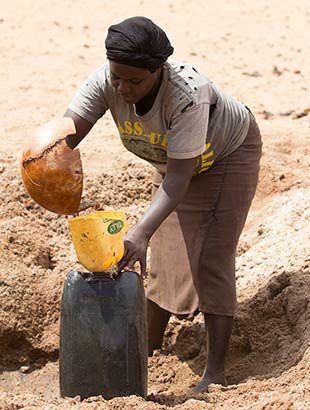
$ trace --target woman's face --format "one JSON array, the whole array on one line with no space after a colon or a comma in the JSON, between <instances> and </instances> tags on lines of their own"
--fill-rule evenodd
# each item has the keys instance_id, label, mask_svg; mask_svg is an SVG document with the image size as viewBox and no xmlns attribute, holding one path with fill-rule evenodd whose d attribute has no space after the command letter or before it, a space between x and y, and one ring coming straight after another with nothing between
<instances>
[{"instance_id":1,"label":"woman's face","mask_svg":"<svg viewBox=\"0 0 310 410\"><path fill-rule=\"evenodd\" d=\"M134 67L110 61L109 60L111 82L113 87L115 88L120 95L127 103L136 104L144 98L153 94L157 91L160 79L161 68L157 68L155 72L151 72L147 69Z\"/></svg>"}]
</instances>

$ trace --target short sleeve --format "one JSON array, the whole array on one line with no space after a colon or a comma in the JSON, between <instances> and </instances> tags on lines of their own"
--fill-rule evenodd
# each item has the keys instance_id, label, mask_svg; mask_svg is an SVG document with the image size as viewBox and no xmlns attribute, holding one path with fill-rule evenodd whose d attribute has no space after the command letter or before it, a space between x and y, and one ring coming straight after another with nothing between
<instances>
[{"instance_id":1,"label":"short sleeve","mask_svg":"<svg viewBox=\"0 0 310 410\"><path fill-rule=\"evenodd\" d=\"M106 71L105 64L91 74L84 82L80 88L76 93L73 98L68 108L77 114L81 117L93 124L95 124L99 118L101 118L109 108L106 97L105 96L107 84Z\"/></svg>"},{"instance_id":2,"label":"short sleeve","mask_svg":"<svg viewBox=\"0 0 310 410\"><path fill-rule=\"evenodd\" d=\"M168 133L168 138L167 153L168 157L178 159L187 159L195 157L201 154L205 151L206 138L207 134L210 104L207 102L196 104L191 100L171 121Z\"/></svg>"}]
</instances>

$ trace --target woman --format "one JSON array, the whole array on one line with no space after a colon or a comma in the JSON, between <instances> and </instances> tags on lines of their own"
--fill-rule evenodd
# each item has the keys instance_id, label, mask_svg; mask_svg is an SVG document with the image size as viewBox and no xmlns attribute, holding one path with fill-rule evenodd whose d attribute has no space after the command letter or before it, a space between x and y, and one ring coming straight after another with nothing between
<instances>
[{"instance_id":1,"label":"woman","mask_svg":"<svg viewBox=\"0 0 310 410\"><path fill-rule=\"evenodd\" d=\"M190 65L167 61L173 49L164 31L146 17L132 17L109 28L105 43L108 62L91 74L74 97L65 114L75 120L76 134L67 137L67 143L72 149L81 141L100 117L109 109L118 128L122 142L128 150L151 163L156 169L152 201L146 212L125 238L125 254L119 265L120 270L125 267L132 268L135 262L139 262L142 276L146 275L146 255L148 243L151 239L151 263L147 290L149 354L161 346L165 329L171 314L189 318L199 312L203 312L208 333L208 354L204 373L199 384L193 388L193 392L205 392L210 383L227 384L225 376L224 363L231 333L236 304L235 275L235 250L257 185L261 147L261 137L253 115L244 105L219 90L206 76Z\"/></svg>"}]
</instances>

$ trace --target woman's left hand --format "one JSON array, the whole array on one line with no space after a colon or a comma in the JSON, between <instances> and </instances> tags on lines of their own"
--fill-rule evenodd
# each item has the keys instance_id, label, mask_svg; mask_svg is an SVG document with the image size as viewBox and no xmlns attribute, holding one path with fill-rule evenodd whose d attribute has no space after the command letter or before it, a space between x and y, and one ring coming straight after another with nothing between
<instances>
[{"instance_id":1,"label":"woman's left hand","mask_svg":"<svg viewBox=\"0 0 310 410\"><path fill-rule=\"evenodd\" d=\"M145 234L145 232L137 226L128 232L124 239L124 255L118 265L119 273L125 268L129 269L133 269L135 263L139 261L140 267L140 273L142 278L146 278L146 264L147 248L149 240L149 236Z\"/></svg>"}]
</instances>

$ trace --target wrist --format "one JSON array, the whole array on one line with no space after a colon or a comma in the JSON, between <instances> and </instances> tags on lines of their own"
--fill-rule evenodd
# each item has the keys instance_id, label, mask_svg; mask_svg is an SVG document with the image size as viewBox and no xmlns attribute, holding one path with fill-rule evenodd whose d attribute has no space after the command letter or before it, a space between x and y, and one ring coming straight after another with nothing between
<instances>
[{"instance_id":1,"label":"wrist","mask_svg":"<svg viewBox=\"0 0 310 410\"><path fill-rule=\"evenodd\" d=\"M130 235L137 236L144 239L144 240L149 241L153 233L153 232L141 223L138 222L131 230L130 233Z\"/></svg>"}]
</instances>

